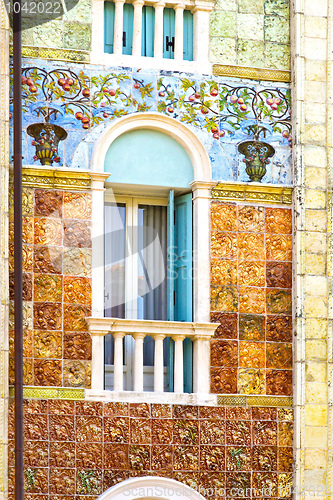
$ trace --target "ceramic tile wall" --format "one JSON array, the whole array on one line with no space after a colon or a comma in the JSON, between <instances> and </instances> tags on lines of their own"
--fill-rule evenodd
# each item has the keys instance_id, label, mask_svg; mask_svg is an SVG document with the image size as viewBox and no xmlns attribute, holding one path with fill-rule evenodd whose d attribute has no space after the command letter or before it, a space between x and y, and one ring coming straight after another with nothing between
<instances>
[{"instance_id":1,"label":"ceramic tile wall","mask_svg":"<svg viewBox=\"0 0 333 500\"><path fill-rule=\"evenodd\" d=\"M262 67L283 70L290 70L289 0L218 0L211 15L210 42L210 60L215 63L228 64L252 67Z\"/></svg>"},{"instance_id":2,"label":"ceramic tile wall","mask_svg":"<svg viewBox=\"0 0 333 500\"><path fill-rule=\"evenodd\" d=\"M30 500L67 499L71 498L94 499L103 491L117 483L130 477L152 475L170 477L200 490L206 498L228 498L247 497L291 498L293 415L292 409L276 408L208 407L171 405L85 402L50 400L25 400L25 498ZM13 404L10 409L9 431L10 445L9 462L10 466L9 499L13 500Z\"/></svg>"},{"instance_id":3,"label":"ceramic tile wall","mask_svg":"<svg viewBox=\"0 0 333 500\"><path fill-rule=\"evenodd\" d=\"M292 274L292 228L291 209L240 205L215 201L211 205L211 320L220 323L211 345L211 392L221 393L259 394L292 396L292 304L291 300Z\"/></svg>"},{"instance_id":4,"label":"ceramic tile wall","mask_svg":"<svg viewBox=\"0 0 333 500\"><path fill-rule=\"evenodd\" d=\"M91 299L91 240L90 236L91 194L54 190L23 188L23 290L24 310L24 381L25 385L82 387L90 385L91 340L85 318L90 315ZM10 383L13 383L13 335L13 218L11 205L9 228L11 319L10 317Z\"/></svg>"}]
</instances>

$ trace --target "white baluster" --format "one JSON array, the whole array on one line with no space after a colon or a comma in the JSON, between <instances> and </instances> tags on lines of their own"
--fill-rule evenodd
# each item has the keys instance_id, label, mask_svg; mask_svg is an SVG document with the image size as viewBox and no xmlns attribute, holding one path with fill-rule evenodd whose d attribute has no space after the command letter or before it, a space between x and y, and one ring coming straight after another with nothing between
<instances>
[{"instance_id":1,"label":"white baluster","mask_svg":"<svg viewBox=\"0 0 333 500\"><path fill-rule=\"evenodd\" d=\"M154 45L154 58L162 58L163 56L163 14L165 3L159 1L155 6L155 22Z\"/></svg>"},{"instance_id":2,"label":"white baluster","mask_svg":"<svg viewBox=\"0 0 333 500\"><path fill-rule=\"evenodd\" d=\"M136 333L132 335L135 340L134 359L134 391L139 392L143 392L143 340L146 335L143 333Z\"/></svg>"},{"instance_id":3,"label":"white baluster","mask_svg":"<svg viewBox=\"0 0 333 500\"><path fill-rule=\"evenodd\" d=\"M104 336L106 332L94 331L90 331L92 338L92 355L91 378L91 389L98 391L104 391Z\"/></svg>"},{"instance_id":4,"label":"white baluster","mask_svg":"<svg viewBox=\"0 0 333 500\"><path fill-rule=\"evenodd\" d=\"M175 39L174 58L177 60L183 60L183 14L185 6L182 4L178 4L174 7L175 11Z\"/></svg>"},{"instance_id":5,"label":"white baluster","mask_svg":"<svg viewBox=\"0 0 333 500\"><path fill-rule=\"evenodd\" d=\"M119 332L113 333L114 343L114 391L123 391L123 338L126 334Z\"/></svg>"},{"instance_id":6,"label":"white baluster","mask_svg":"<svg viewBox=\"0 0 333 500\"><path fill-rule=\"evenodd\" d=\"M193 343L193 393L203 393L207 394L210 390L210 337L202 336L192 337Z\"/></svg>"},{"instance_id":7,"label":"white baluster","mask_svg":"<svg viewBox=\"0 0 333 500\"><path fill-rule=\"evenodd\" d=\"M164 370L163 347L163 341L165 337L163 334L158 334L153 336L155 342L154 357L154 392L163 392L164 388Z\"/></svg>"},{"instance_id":8,"label":"white baluster","mask_svg":"<svg viewBox=\"0 0 333 500\"><path fill-rule=\"evenodd\" d=\"M114 31L114 54L120 55L122 54L123 36L123 6L125 2L125 0L115 0L115 8Z\"/></svg>"},{"instance_id":9,"label":"white baluster","mask_svg":"<svg viewBox=\"0 0 333 500\"><path fill-rule=\"evenodd\" d=\"M183 393L184 378L183 375L183 341L186 337L182 335L176 335L172 337L175 342L174 359L174 392Z\"/></svg>"},{"instance_id":10,"label":"white baluster","mask_svg":"<svg viewBox=\"0 0 333 500\"><path fill-rule=\"evenodd\" d=\"M141 56L142 33L142 9L144 4L144 0L133 0L134 11L133 34L133 46L132 55L137 56Z\"/></svg>"}]
</instances>

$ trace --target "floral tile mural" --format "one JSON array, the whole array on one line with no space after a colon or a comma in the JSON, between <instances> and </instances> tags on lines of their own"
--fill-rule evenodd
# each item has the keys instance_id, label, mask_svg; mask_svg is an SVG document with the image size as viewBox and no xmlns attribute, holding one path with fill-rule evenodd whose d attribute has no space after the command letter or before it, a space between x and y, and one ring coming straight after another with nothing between
<instances>
[{"instance_id":1,"label":"floral tile mural","mask_svg":"<svg viewBox=\"0 0 333 500\"><path fill-rule=\"evenodd\" d=\"M110 68L76 65L59 67L45 61L25 60L22 72L23 126L27 128L31 124L45 120L64 128L68 135L66 139L60 141L54 159L59 166L89 170L89 163L96 140L111 123L126 115L143 112L159 112L182 122L198 135L208 153L212 165L213 179L228 181L250 181L246 169L248 160L238 150L239 143L249 140L259 140L274 148L274 155L263 159L267 170L261 182L287 185L292 183L291 156L290 91L288 85L236 80L219 77L152 71L144 73L139 69ZM36 154L36 142L24 132L23 143L24 164L40 163Z\"/></svg>"}]
</instances>

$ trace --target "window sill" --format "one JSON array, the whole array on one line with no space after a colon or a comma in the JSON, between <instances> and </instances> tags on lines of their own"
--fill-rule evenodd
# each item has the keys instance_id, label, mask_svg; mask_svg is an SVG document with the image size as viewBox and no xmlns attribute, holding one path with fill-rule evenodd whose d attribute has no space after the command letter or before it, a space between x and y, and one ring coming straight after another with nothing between
<instances>
[{"instance_id":1,"label":"window sill","mask_svg":"<svg viewBox=\"0 0 333 500\"><path fill-rule=\"evenodd\" d=\"M184 393L162 392L159 393L155 392L117 391L85 389L85 399L93 401L118 402L150 403L169 404L195 405L206 406L204 405L213 406L217 405L217 394L190 393L192 394Z\"/></svg>"}]
</instances>

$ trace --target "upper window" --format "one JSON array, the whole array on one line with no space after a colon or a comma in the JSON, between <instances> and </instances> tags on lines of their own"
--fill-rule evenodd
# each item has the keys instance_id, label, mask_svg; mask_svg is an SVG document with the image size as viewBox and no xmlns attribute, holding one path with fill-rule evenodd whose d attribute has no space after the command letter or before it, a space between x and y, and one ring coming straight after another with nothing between
<instances>
[{"instance_id":1,"label":"upper window","mask_svg":"<svg viewBox=\"0 0 333 500\"><path fill-rule=\"evenodd\" d=\"M183 54L183 60L193 61L193 14L188 10L182 11L183 19L183 26L182 33L175 33L175 10L172 8L163 8L163 15L163 46L163 58L174 59L175 55L175 41L177 36L182 36ZM156 53L154 45L155 43L155 7L144 5L142 9L141 40L141 56L153 57ZM127 55L133 55L134 6L126 2L123 7L122 46L122 54ZM110 54L114 54L115 22L115 3L107 0L104 4L104 51Z\"/></svg>"}]
</instances>

